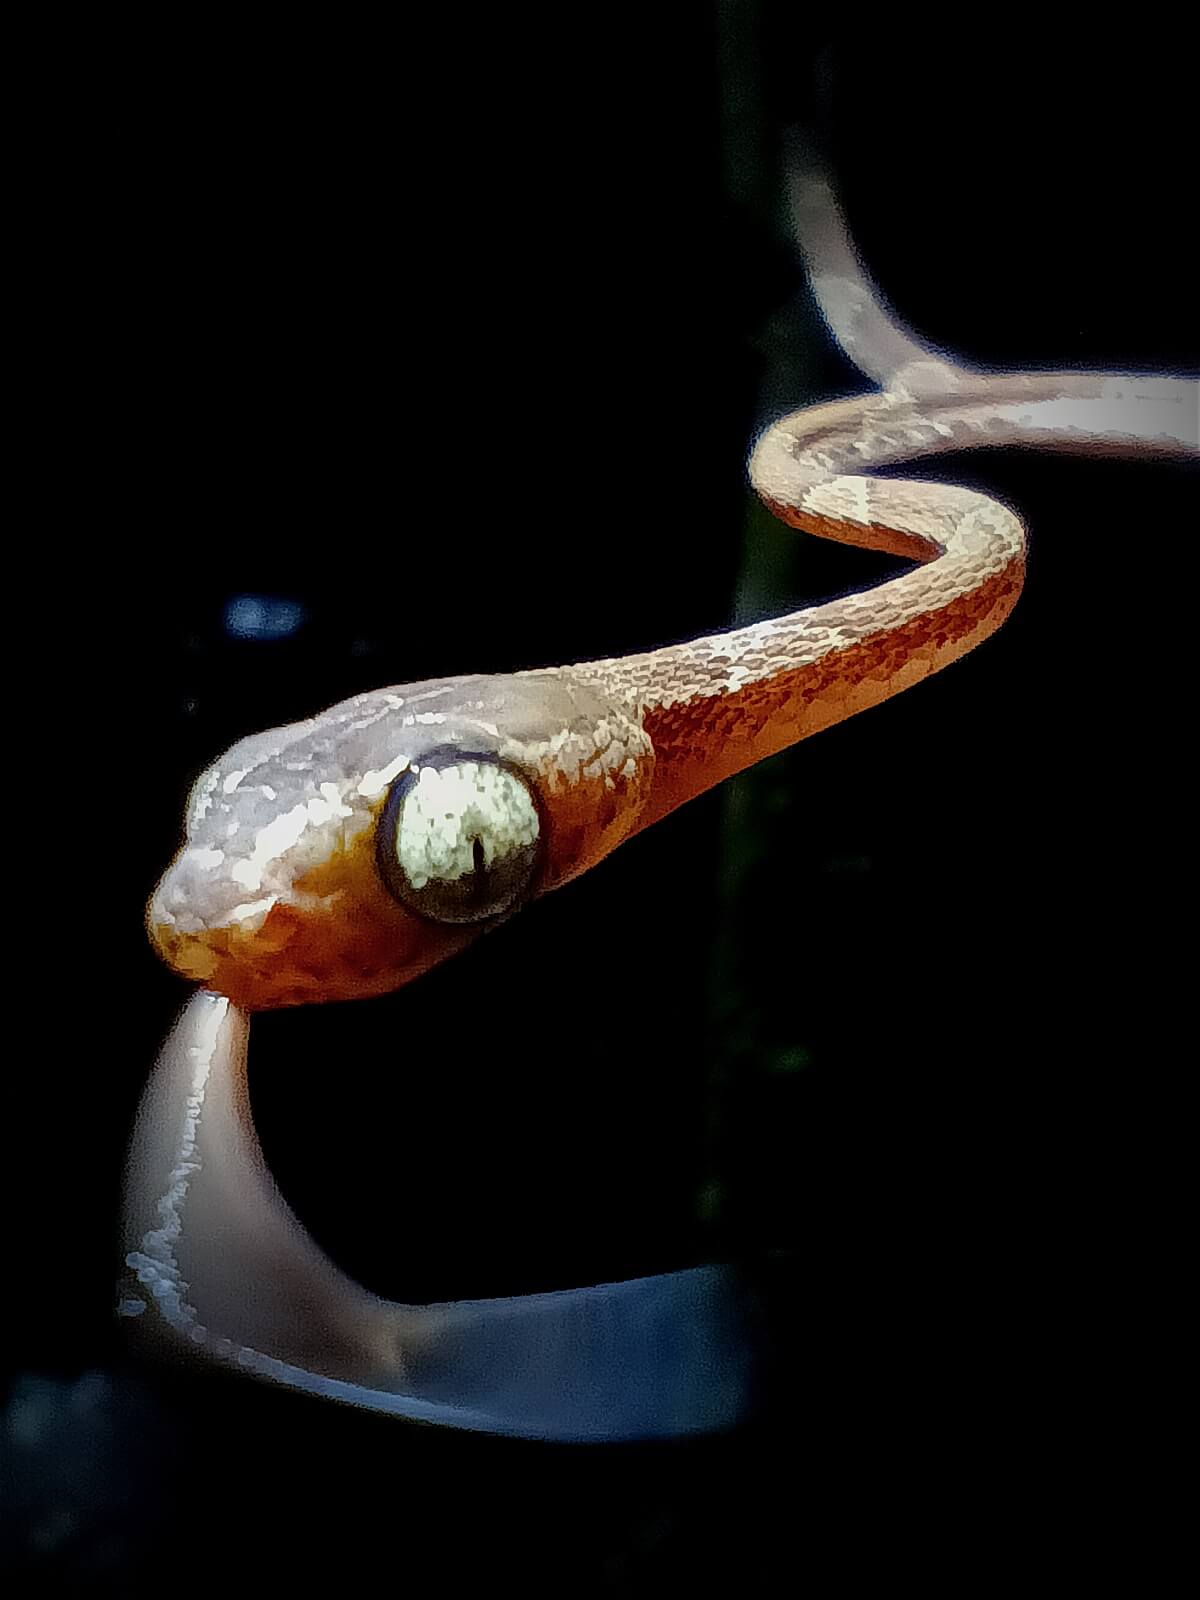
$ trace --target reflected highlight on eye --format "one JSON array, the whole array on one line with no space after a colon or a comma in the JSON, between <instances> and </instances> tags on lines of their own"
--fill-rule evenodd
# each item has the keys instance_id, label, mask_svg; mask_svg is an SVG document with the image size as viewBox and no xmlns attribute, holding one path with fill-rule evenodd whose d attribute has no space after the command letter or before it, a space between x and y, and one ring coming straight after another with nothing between
<instances>
[{"instance_id":1,"label":"reflected highlight on eye","mask_svg":"<svg viewBox=\"0 0 1200 1600\"><path fill-rule=\"evenodd\" d=\"M527 896L535 878L540 850L541 822L531 789L519 772L492 757L450 750L430 755L407 770L394 783L378 825L377 856L380 872L390 892L408 909L434 922L474 923L496 918L515 908Z\"/></svg>"}]
</instances>

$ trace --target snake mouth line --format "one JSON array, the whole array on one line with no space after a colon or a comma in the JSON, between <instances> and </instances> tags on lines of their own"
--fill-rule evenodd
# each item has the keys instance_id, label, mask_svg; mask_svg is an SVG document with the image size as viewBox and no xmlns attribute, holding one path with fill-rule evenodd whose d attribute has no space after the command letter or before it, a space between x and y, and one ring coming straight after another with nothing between
<instances>
[{"instance_id":1,"label":"snake mouth line","mask_svg":"<svg viewBox=\"0 0 1200 1600\"><path fill-rule=\"evenodd\" d=\"M246 1079L250 1016L225 997L202 990L189 1001L164 1046L142 1102L129 1154L124 1211L125 1268L118 1309L139 1345L231 1368L305 1393L419 1422L551 1440L597 1441L660 1438L727 1430L746 1416L751 1405L753 1363L745 1303L733 1269L710 1265L615 1283L508 1298L409 1307L374 1295L343 1273L320 1249L289 1208L268 1170L251 1118Z\"/></svg>"}]
</instances>

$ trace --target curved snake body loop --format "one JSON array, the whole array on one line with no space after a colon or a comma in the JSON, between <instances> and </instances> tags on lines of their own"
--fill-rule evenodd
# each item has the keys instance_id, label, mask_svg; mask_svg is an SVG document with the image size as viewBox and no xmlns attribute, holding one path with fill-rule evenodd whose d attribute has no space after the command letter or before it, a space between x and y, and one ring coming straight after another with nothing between
<instances>
[{"instance_id":1,"label":"curved snake body loop","mask_svg":"<svg viewBox=\"0 0 1200 1600\"><path fill-rule=\"evenodd\" d=\"M276 1192L254 1137L244 1081L249 1010L387 993L446 957L526 900L569 881L683 802L749 765L904 689L962 656L1004 622L1022 588L1025 542L1018 516L987 495L952 486L874 476L876 470L944 451L1003 444L1148 456L1200 453L1200 384L1169 378L1079 373L997 375L974 371L926 348L896 324L864 278L825 179L802 157L793 174L793 207L815 294L835 336L880 392L791 414L765 430L749 460L757 492L785 522L822 536L911 558L915 567L876 588L723 634L625 657L501 676L451 678L360 695L307 721L241 741L199 779L189 803L185 843L150 901L149 933L166 960L206 988L186 1007L147 1094L129 1163L127 1310L171 1342L293 1387L414 1419L563 1439L659 1436L728 1426L746 1410L749 1389L735 1282L718 1267L557 1294L437 1307L396 1306L368 1294L324 1258ZM380 851L397 851L400 896L380 870Z\"/></svg>"}]
</instances>

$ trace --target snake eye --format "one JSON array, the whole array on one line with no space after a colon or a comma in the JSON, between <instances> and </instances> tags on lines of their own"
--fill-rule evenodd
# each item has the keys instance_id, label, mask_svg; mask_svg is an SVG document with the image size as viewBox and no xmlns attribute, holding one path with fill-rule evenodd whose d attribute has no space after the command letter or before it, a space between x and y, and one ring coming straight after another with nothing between
<instances>
[{"instance_id":1,"label":"snake eye","mask_svg":"<svg viewBox=\"0 0 1200 1600\"><path fill-rule=\"evenodd\" d=\"M377 863L388 890L408 909L429 920L444 923L475 923L495 918L515 908L528 893L537 871L540 840L540 817L531 789L519 772L493 757L449 749L428 754L394 781L378 825L376 839Z\"/></svg>"}]
</instances>

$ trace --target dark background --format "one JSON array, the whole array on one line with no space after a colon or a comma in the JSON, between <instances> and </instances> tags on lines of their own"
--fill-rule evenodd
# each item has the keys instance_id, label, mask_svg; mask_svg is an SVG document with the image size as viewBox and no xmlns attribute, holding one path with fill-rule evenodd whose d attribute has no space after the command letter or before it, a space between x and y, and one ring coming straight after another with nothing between
<instances>
[{"instance_id":1,"label":"dark background","mask_svg":"<svg viewBox=\"0 0 1200 1600\"><path fill-rule=\"evenodd\" d=\"M1178 1186L1177 845L1180 613L1165 552L1195 512L1188 469L998 454L938 460L920 473L987 487L1023 511L1033 535L1027 595L1000 635L942 677L725 785L398 997L256 1021L251 1082L261 1137L288 1199L340 1263L382 1293L412 1301L533 1291L725 1257L742 1263L764 1299L772 1353L762 1419L735 1438L667 1448L560 1449L411 1429L213 1374L152 1373L127 1361L110 1317L122 1148L146 1072L185 991L144 946L141 906L173 848L190 779L232 739L384 683L640 650L878 581L887 563L778 529L748 501L742 464L756 428L778 411L865 387L828 343L801 285L780 202L780 130L798 120L823 132L862 252L899 313L936 344L983 365L1195 370L1189 83L1157 42L821 32L806 7L668 5L553 27L494 16L373 36L349 24L251 37L242 25L51 39L30 56L28 291L20 311L34 357L21 408L28 496L13 522L8 622L19 647L9 778L22 889L13 973L34 1022L32 1143L14 1119L9 1527L24 1580L135 1588L224 1578L486 1578L619 1592L669 1580L702 1592L820 1574L1017 1572L1039 1546L1145 1572L1147 1369ZM239 593L299 602L303 626L276 643L231 638L224 608Z\"/></svg>"}]
</instances>

